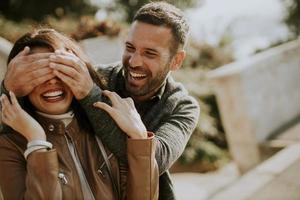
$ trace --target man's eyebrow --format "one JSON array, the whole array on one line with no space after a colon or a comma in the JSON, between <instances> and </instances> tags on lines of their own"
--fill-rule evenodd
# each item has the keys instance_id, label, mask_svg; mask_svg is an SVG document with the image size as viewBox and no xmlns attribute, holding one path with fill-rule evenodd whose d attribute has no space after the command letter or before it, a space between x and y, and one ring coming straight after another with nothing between
<instances>
[{"instance_id":1,"label":"man's eyebrow","mask_svg":"<svg viewBox=\"0 0 300 200\"><path fill-rule=\"evenodd\" d=\"M125 43L126 45L130 45L133 46L133 44L127 41Z\"/></svg>"}]
</instances>

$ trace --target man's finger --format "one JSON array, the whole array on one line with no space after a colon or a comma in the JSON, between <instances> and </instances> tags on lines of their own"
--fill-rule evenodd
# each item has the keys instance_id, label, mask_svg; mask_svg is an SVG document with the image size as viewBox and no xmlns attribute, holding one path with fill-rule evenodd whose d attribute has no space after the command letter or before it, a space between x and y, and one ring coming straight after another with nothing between
<instances>
[{"instance_id":1,"label":"man's finger","mask_svg":"<svg viewBox=\"0 0 300 200\"><path fill-rule=\"evenodd\" d=\"M34 79L31 79L29 83L27 84L32 84L32 88L33 88L50 80L56 77L56 76L52 71L49 73L45 74L42 76L38 77Z\"/></svg>"},{"instance_id":2,"label":"man's finger","mask_svg":"<svg viewBox=\"0 0 300 200\"><path fill-rule=\"evenodd\" d=\"M25 48L14 57L15 58L27 55L30 51L30 49L27 45Z\"/></svg>"},{"instance_id":3,"label":"man's finger","mask_svg":"<svg viewBox=\"0 0 300 200\"><path fill-rule=\"evenodd\" d=\"M52 72L69 87L70 87L71 90L75 89L73 88L76 87L76 81L67 75L59 71L55 70Z\"/></svg>"},{"instance_id":4,"label":"man's finger","mask_svg":"<svg viewBox=\"0 0 300 200\"><path fill-rule=\"evenodd\" d=\"M60 55L56 54L52 56L50 56L50 61L57 63L66 65L74 68L76 71L81 72L86 70L85 64L77 57L76 56L71 54L70 55L58 54Z\"/></svg>"},{"instance_id":5,"label":"man's finger","mask_svg":"<svg viewBox=\"0 0 300 200\"><path fill-rule=\"evenodd\" d=\"M73 68L62 64L54 63L51 62L49 66L50 66L50 68L55 70L58 71L59 71L72 78L75 80L79 80L80 79L79 77L80 75L78 71L77 71Z\"/></svg>"},{"instance_id":6,"label":"man's finger","mask_svg":"<svg viewBox=\"0 0 300 200\"><path fill-rule=\"evenodd\" d=\"M28 54L29 54L30 50L30 47L26 46L20 53L18 53L16 57L20 56L24 56Z\"/></svg>"},{"instance_id":7,"label":"man's finger","mask_svg":"<svg viewBox=\"0 0 300 200\"><path fill-rule=\"evenodd\" d=\"M49 67L45 68L40 68L29 72L25 74L27 79L31 80L36 79L43 76L53 72L53 69L49 68Z\"/></svg>"},{"instance_id":8,"label":"man's finger","mask_svg":"<svg viewBox=\"0 0 300 200\"><path fill-rule=\"evenodd\" d=\"M33 71L38 69L43 68L49 67L50 62L48 58L39 58L41 59L37 59L32 62L30 62L24 66L28 68L28 71Z\"/></svg>"},{"instance_id":9,"label":"man's finger","mask_svg":"<svg viewBox=\"0 0 300 200\"><path fill-rule=\"evenodd\" d=\"M29 62L33 62L37 60L44 59L49 59L50 56L54 54L55 53L49 52L45 52L43 53L37 53L25 55L22 59L24 59L24 61Z\"/></svg>"}]
</instances>

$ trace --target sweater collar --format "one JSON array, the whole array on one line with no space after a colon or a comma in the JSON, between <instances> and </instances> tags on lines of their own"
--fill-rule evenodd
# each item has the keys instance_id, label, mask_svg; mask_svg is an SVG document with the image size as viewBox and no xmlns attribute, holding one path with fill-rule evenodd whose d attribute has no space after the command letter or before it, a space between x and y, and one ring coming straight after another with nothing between
<instances>
[{"instance_id":1,"label":"sweater collar","mask_svg":"<svg viewBox=\"0 0 300 200\"><path fill-rule=\"evenodd\" d=\"M36 111L37 114L44 117L51 119L58 120L62 121L65 126L65 127L69 125L72 120L74 116L74 112L72 110L68 112L63 114L54 115L45 113L38 111Z\"/></svg>"}]
</instances>

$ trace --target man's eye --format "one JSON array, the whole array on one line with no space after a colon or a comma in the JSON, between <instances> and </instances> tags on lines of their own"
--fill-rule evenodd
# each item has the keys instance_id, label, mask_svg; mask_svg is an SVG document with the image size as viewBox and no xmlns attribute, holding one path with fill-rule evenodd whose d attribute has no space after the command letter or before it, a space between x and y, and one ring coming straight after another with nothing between
<instances>
[{"instance_id":1,"label":"man's eye","mask_svg":"<svg viewBox=\"0 0 300 200\"><path fill-rule=\"evenodd\" d=\"M130 46L127 45L126 48L127 51L132 52L135 50L134 47Z\"/></svg>"},{"instance_id":2,"label":"man's eye","mask_svg":"<svg viewBox=\"0 0 300 200\"><path fill-rule=\"evenodd\" d=\"M152 58L156 57L157 54L147 51L145 53L147 57Z\"/></svg>"}]
</instances>

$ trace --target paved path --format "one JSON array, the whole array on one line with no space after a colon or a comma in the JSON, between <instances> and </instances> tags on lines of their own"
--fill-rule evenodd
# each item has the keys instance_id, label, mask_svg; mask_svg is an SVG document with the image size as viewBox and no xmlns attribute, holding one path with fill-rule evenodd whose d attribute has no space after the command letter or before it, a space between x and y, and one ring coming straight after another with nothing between
<instances>
[{"instance_id":1,"label":"paved path","mask_svg":"<svg viewBox=\"0 0 300 200\"><path fill-rule=\"evenodd\" d=\"M172 174L172 178L174 185L176 194L179 200L205 200L217 191L221 190L223 187L231 183L236 180L239 176L238 170L234 164L231 163L223 168L215 172L202 174L200 173L176 173Z\"/></svg>"}]
</instances>

